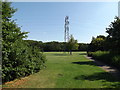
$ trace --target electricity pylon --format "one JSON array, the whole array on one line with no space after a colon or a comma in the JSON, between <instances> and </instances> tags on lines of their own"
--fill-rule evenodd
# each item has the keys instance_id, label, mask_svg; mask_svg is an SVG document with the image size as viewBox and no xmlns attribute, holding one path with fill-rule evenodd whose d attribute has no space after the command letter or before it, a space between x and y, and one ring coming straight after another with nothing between
<instances>
[{"instance_id":1,"label":"electricity pylon","mask_svg":"<svg viewBox=\"0 0 120 90\"><path fill-rule=\"evenodd\" d=\"M64 41L67 42L68 42L69 38L69 19L68 21L69 17L67 15L65 18L65 24L64 28L65 28Z\"/></svg>"},{"instance_id":2,"label":"electricity pylon","mask_svg":"<svg viewBox=\"0 0 120 90\"><path fill-rule=\"evenodd\" d=\"M65 43L69 41L69 19L68 21L69 17L67 15L65 18L65 22L64 29L65 27L64 36L65 45L64 48L64 53L67 49L67 43Z\"/></svg>"},{"instance_id":3,"label":"electricity pylon","mask_svg":"<svg viewBox=\"0 0 120 90\"><path fill-rule=\"evenodd\" d=\"M120 0L118 3L118 16L120 19Z\"/></svg>"}]
</instances>

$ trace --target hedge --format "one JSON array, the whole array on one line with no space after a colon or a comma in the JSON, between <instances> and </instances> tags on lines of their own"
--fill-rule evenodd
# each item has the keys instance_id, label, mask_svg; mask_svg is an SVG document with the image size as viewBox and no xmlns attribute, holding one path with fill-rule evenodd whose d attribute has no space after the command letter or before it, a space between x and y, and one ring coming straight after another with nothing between
<instances>
[{"instance_id":1,"label":"hedge","mask_svg":"<svg viewBox=\"0 0 120 90\"><path fill-rule=\"evenodd\" d=\"M119 69L120 69L120 55L112 52L106 51L98 51L94 52L89 52L86 54L94 59L101 61L105 63L113 66Z\"/></svg>"}]
</instances>

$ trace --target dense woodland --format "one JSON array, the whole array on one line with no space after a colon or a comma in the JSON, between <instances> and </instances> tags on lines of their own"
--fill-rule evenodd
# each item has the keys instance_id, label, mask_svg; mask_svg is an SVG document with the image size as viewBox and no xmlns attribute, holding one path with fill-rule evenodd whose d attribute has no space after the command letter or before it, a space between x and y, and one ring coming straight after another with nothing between
<instances>
[{"instance_id":1,"label":"dense woodland","mask_svg":"<svg viewBox=\"0 0 120 90\"><path fill-rule=\"evenodd\" d=\"M78 43L76 42L78 41L73 39L75 38L71 37L71 41L65 42L59 42L55 41L49 42L36 41L32 40L27 40L23 39L26 38L28 32L21 32L21 28L19 27L18 26L15 21L11 19L13 15L17 10L12 7L11 8L11 3L5 2L3 2L2 5L2 75L3 83L8 81L13 80L16 78L23 77L34 73L39 71L40 70L45 66L46 58L43 53L43 52L54 51L70 51L68 52L75 51L86 51L88 52L88 56L92 56L94 58L98 60L100 60L108 64L115 66L120 69L120 19L117 17L115 17L115 19L110 25L107 29L106 27L106 33L108 33L108 36L98 35L97 37L93 37L91 42L90 44L82 43ZM74 40L74 43L70 43L73 42Z\"/></svg>"}]
</instances>

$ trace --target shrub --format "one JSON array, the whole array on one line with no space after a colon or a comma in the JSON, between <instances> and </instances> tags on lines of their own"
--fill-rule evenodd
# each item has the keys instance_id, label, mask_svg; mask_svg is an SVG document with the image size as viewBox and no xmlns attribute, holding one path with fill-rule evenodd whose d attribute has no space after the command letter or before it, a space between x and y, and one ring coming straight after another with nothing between
<instances>
[{"instance_id":1,"label":"shrub","mask_svg":"<svg viewBox=\"0 0 120 90\"><path fill-rule=\"evenodd\" d=\"M87 52L87 56L92 57L92 52Z\"/></svg>"},{"instance_id":2,"label":"shrub","mask_svg":"<svg viewBox=\"0 0 120 90\"><path fill-rule=\"evenodd\" d=\"M2 7L2 77L3 83L7 81L14 80L16 78L23 77L39 71L43 67L46 60L44 55L40 51L38 48L31 46L23 40L26 36L27 32L22 32L20 31L20 27L18 27L16 23L10 19L12 16L12 14L17 10L15 10L11 7L10 6L11 3L7 2L3 2L2 5L3 9Z\"/></svg>"},{"instance_id":3,"label":"shrub","mask_svg":"<svg viewBox=\"0 0 120 90\"><path fill-rule=\"evenodd\" d=\"M118 55L114 53L112 53L108 51L98 51L94 52L88 52L88 56L90 56L95 59L101 61L105 63L116 67L120 69L120 55Z\"/></svg>"},{"instance_id":4,"label":"shrub","mask_svg":"<svg viewBox=\"0 0 120 90\"><path fill-rule=\"evenodd\" d=\"M120 55L117 55L113 57L112 60L113 65L114 65L120 69Z\"/></svg>"},{"instance_id":5,"label":"shrub","mask_svg":"<svg viewBox=\"0 0 120 90\"><path fill-rule=\"evenodd\" d=\"M15 42L17 43L14 43L9 51L10 52L4 51L3 55L2 59L3 57L2 69L3 73L2 80L3 78L3 82L9 81L14 79L17 78L26 76L34 73L37 72L43 68L41 67L43 67L46 60L45 56L40 51L38 48L32 47L29 46L29 47L23 42L19 43ZM5 49L7 48L2 48Z\"/></svg>"}]
</instances>

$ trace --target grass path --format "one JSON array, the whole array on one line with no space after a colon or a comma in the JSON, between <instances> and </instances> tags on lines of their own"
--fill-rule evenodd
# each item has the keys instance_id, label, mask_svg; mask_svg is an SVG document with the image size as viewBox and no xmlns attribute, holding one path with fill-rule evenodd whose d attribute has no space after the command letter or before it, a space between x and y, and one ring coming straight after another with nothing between
<instances>
[{"instance_id":1,"label":"grass path","mask_svg":"<svg viewBox=\"0 0 120 90\"><path fill-rule=\"evenodd\" d=\"M46 64L47 67L39 72L31 75L27 77L23 78L20 80L16 80L9 82L8 82L4 85L3 85L4 87L21 88L119 88L120 86L120 81L119 81L116 79L110 74L106 72L102 69L95 65L96 64L92 61L83 56L87 53L85 52L74 52L73 55L68 55L67 53L59 52L47 52L45 53L48 60Z\"/></svg>"}]
</instances>

